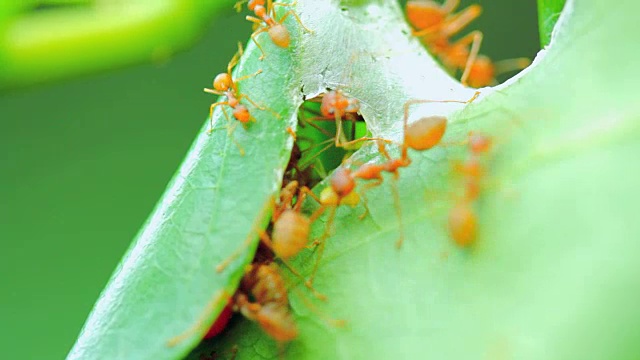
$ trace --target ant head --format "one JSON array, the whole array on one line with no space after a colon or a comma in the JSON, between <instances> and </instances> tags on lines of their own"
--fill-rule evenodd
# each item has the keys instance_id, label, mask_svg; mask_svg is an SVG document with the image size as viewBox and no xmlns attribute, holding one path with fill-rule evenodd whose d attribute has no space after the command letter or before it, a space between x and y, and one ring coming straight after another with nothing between
<instances>
[{"instance_id":1,"label":"ant head","mask_svg":"<svg viewBox=\"0 0 640 360\"><path fill-rule=\"evenodd\" d=\"M232 83L232 79L230 75L226 73L222 73L217 75L214 79L213 84L214 89L218 91L226 91L230 88Z\"/></svg>"},{"instance_id":2,"label":"ant head","mask_svg":"<svg viewBox=\"0 0 640 360\"><path fill-rule=\"evenodd\" d=\"M440 142L445 132L447 123L447 118L443 116L430 116L421 118L417 121L408 125L404 135L404 144L409 148L420 151L432 148Z\"/></svg>"},{"instance_id":3,"label":"ant head","mask_svg":"<svg viewBox=\"0 0 640 360\"><path fill-rule=\"evenodd\" d=\"M333 117L334 111L335 113L334 106L337 96L337 92L333 90L330 91L323 95L321 104L320 108L321 114L325 117Z\"/></svg>"},{"instance_id":4,"label":"ant head","mask_svg":"<svg viewBox=\"0 0 640 360\"><path fill-rule=\"evenodd\" d=\"M294 340L298 335L297 327L286 307L272 302L268 303L263 305L257 315L256 319L265 332L266 332L273 338L278 341L283 342Z\"/></svg>"},{"instance_id":5,"label":"ant head","mask_svg":"<svg viewBox=\"0 0 640 360\"><path fill-rule=\"evenodd\" d=\"M442 9L441 5L433 1L426 0L409 0L406 5L406 10L408 19L412 26L420 30L429 28L443 23L447 14L445 10Z\"/></svg>"},{"instance_id":6,"label":"ant head","mask_svg":"<svg viewBox=\"0 0 640 360\"><path fill-rule=\"evenodd\" d=\"M478 88L490 85L494 82L495 78L495 67L491 59L480 54L471 67L468 78L467 82L471 87Z\"/></svg>"},{"instance_id":7,"label":"ant head","mask_svg":"<svg viewBox=\"0 0 640 360\"><path fill-rule=\"evenodd\" d=\"M472 153L477 154L484 153L490 150L492 144L491 140L488 136L478 133L474 132L470 132L468 136L468 146Z\"/></svg>"},{"instance_id":8,"label":"ant head","mask_svg":"<svg viewBox=\"0 0 640 360\"><path fill-rule=\"evenodd\" d=\"M352 99L344 95L338 90L331 90L324 95L322 101L320 109L322 115L326 117L332 118L338 116L343 117L347 112L352 113L359 111L359 103L357 99Z\"/></svg>"},{"instance_id":9,"label":"ant head","mask_svg":"<svg viewBox=\"0 0 640 360\"><path fill-rule=\"evenodd\" d=\"M249 10L252 11L254 11L256 7L256 6L260 6L264 7L265 3L265 1L263 0L249 0L248 5L247 5Z\"/></svg>"},{"instance_id":10,"label":"ant head","mask_svg":"<svg viewBox=\"0 0 640 360\"><path fill-rule=\"evenodd\" d=\"M309 238L310 226L310 219L295 210L285 210L274 224L272 235L273 249L276 255L285 260L299 253L307 244Z\"/></svg>"},{"instance_id":11,"label":"ant head","mask_svg":"<svg viewBox=\"0 0 640 360\"><path fill-rule=\"evenodd\" d=\"M331 187L335 192L340 199L345 197L352 192L355 187L355 181L351 175L351 171L346 168L341 166L336 169L330 181Z\"/></svg>"},{"instance_id":12,"label":"ant head","mask_svg":"<svg viewBox=\"0 0 640 360\"><path fill-rule=\"evenodd\" d=\"M234 108L233 113L234 118L241 122L242 124L246 124L247 123L251 120L251 116L246 106L239 104Z\"/></svg>"},{"instance_id":13,"label":"ant head","mask_svg":"<svg viewBox=\"0 0 640 360\"><path fill-rule=\"evenodd\" d=\"M269 28L268 33L274 44L282 48L288 48L290 43L290 37L289 33L287 29L284 25L280 24L275 24Z\"/></svg>"},{"instance_id":14,"label":"ant head","mask_svg":"<svg viewBox=\"0 0 640 360\"><path fill-rule=\"evenodd\" d=\"M258 16L260 18L265 18L266 14L267 16L267 11L263 4L257 4L254 8L253 10L257 17Z\"/></svg>"}]
</instances>

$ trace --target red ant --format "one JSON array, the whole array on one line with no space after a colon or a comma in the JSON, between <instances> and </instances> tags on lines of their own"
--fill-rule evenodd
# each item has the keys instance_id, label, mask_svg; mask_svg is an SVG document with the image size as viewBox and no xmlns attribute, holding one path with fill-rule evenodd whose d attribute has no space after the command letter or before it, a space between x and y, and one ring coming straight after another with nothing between
<instances>
[{"instance_id":1,"label":"red ant","mask_svg":"<svg viewBox=\"0 0 640 360\"><path fill-rule=\"evenodd\" d=\"M302 28L309 33L313 33L313 31L307 28L302 22L297 14L292 9L285 13L279 20L275 20L275 10L274 5L290 7L295 6L296 2L291 4L275 3L271 0L267 0L267 4L265 8L265 0L248 0L248 9L254 12L256 17L250 16L246 16L246 20L254 23L258 27L251 36L252 39L262 53L260 60L264 59L266 54L261 46L256 39L257 35L263 32L267 32L274 44L282 48L288 48L290 43L290 35L288 30L283 24L285 20L289 15L293 15ZM247 1L239 1L235 6L238 11L241 9L241 4Z\"/></svg>"},{"instance_id":2,"label":"red ant","mask_svg":"<svg viewBox=\"0 0 640 360\"><path fill-rule=\"evenodd\" d=\"M465 192L463 197L451 210L449 214L449 231L454 241L459 245L465 247L471 245L475 240L477 233L477 216L471 204L478 198L480 190L480 182L482 179L485 171L480 159L481 155L487 152L491 149L491 140L486 136L478 133L470 132L468 139L468 147L470 154L468 158L461 164L457 166L458 171L464 176L465 184Z\"/></svg>"},{"instance_id":3,"label":"red ant","mask_svg":"<svg viewBox=\"0 0 640 360\"><path fill-rule=\"evenodd\" d=\"M385 139L370 137L366 137L350 140L346 140L343 131L342 120L347 119L355 123L360 110L360 106L358 100L345 95L340 89L335 90L331 90L322 96L320 108L320 115L309 119L305 119L306 122L317 120L322 120L335 121L336 125L335 146L339 148L352 149L352 145L364 141L378 140L382 141L386 141Z\"/></svg>"},{"instance_id":4,"label":"red ant","mask_svg":"<svg viewBox=\"0 0 640 360\"><path fill-rule=\"evenodd\" d=\"M419 30L412 32L416 36L423 36L438 33L444 33L450 36L458 32L479 16L482 10L479 5L472 5L455 14L453 13L459 4L460 0L447 0L442 5L430 0L409 0L406 4L407 17L410 23Z\"/></svg>"},{"instance_id":5,"label":"red ant","mask_svg":"<svg viewBox=\"0 0 640 360\"><path fill-rule=\"evenodd\" d=\"M487 57L478 54L483 37L482 32L476 30L454 42L450 43L451 37L459 32L481 14L482 8L478 5L472 5L457 13L453 13L459 4L459 0L448 0L442 5L430 0L409 0L406 5L408 21L418 30L412 33L416 36L421 36L429 49L443 61L444 66L454 71L458 69L464 70L460 80L463 85L469 85L476 88L491 85L496 82L496 74L522 69L530 64L529 59L523 58L502 61L495 64Z\"/></svg>"},{"instance_id":6,"label":"red ant","mask_svg":"<svg viewBox=\"0 0 640 360\"><path fill-rule=\"evenodd\" d=\"M289 304L287 290L284 281L274 263L267 264L255 263L249 266L233 299L234 309L249 319L257 322L265 332L280 343L290 341L296 338L298 334L297 327L289 311Z\"/></svg>"},{"instance_id":7,"label":"red ant","mask_svg":"<svg viewBox=\"0 0 640 360\"><path fill-rule=\"evenodd\" d=\"M450 42L451 37L459 32L481 14L482 8L478 5L472 5L457 13L453 13L459 4L459 0L448 0L442 5L430 0L409 0L406 6L408 18L412 25L416 27L419 31L413 31L413 35L422 37L428 47L436 56L440 57L445 66L453 70L460 69L464 70L460 81L466 85L467 78L476 59L482 39L482 32L474 31L453 43ZM467 50L470 45L472 50Z\"/></svg>"},{"instance_id":8,"label":"red ant","mask_svg":"<svg viewBox=\"0 0 640 360\"><path fill-rule=\"evenodd\" d=\"M234 297L234 309L249 319L257 322L268 335L277 341L282 351L283 344L297 338L298 330L289 309L289 303L286 285L275 264L269 263L255 263L248 266L239 288ZM344 326L344 321L340 320L327 319L321 315L326 322L333 326ZM308 306L312 305L305 301Z\"/></svg>"},{"instance_id":9,"label":"red ant","mask_svg":"<svg viewBox=\"0 0 640 360\"><path fill-rule=\"evenodd\" d=\"M315 213L320 213L329 206L333 207L324 235L316 243L319 247L318 254L312 275L308 283L312 282L323 254L329 230L335 214L335 210L338 205L345 203L355 205L359 201L359 197L350 198L355 194L356 179L369 180L375 180L364 190L380 185L383 181L382 172L392 173L396 179L400 176L398 170L411 164L411 160L408 154L408 148L419 151L425 151L439 144L446 130L447 120L444 116L433 116L423 117L412 123L408 124L409 108L412 104L437 102L469 104L481 94L477 92L468 101L448 100L409 100L404 105L404 116L403 121L404 137L401 146L401 157L392 159L386 150L383 142L378 141L379 150L387 160L380 164L364 164L352 171L348 167L340 166L333 172L329 185L321 193L319 198L312 196L320 203L320 207ZM397 248L401 247L404 239L398 193L394 186L394 194L401 230L400 237L396 243ZM367 211L362 215L366 215Z\"/></svg>"},{"instance_id":10,"label":"red ant","mask_svg":"<svg viewBox=\"0 0 640 360\"><path fill-rule=\"evenodd\" d=\"M273 225L270 237L264 230L256 229L262 243L275 254L286 267L296 276L302 279L301 275L288 263L289 258L293 257L306 247L309 241L311 223L322 213L318 213L308 217L301 212L301 207L307 194L313 194L306 186L300 186L295 180L288 183L281 191L279 200L277 204L270 202L269 207L274 209L271 221ZM254 233L252 233L240 248L216 267L216 272L221 272L249 246L253 243ZM323 301L327 297L319 293L312 287L311 283L304 281L305 286L310 289L315 296ZM292 205L296 198L295 205Z\"/></svg>"},{"instance_id":11,"label":"red ant","mask_svg":"<svg viewBox=\"0 0 640 360\"><path fill-rule=\"evenodd\" d=\"M497 84L496 77L501 74L509 72L523 69L530 65L531 61L527 58L521 58L502 60L494 63L489 57L482 55L478 55L470 68L467 80L468 85L475 88L478 88Z\"/></svg>"},{"instance_id":12,"label":"red ant","mask_svg":"<svg viewBox=\"0 0 640 360\"><path fill-rule=\"evenodd\" d=\"M262 69L252 74L233 79L232 70L238 62L243 53L242 45L238 42L238 52L232 58L228 64L226 73L220 73L214 78L213 85L213 89L205 88L204 92L227 97L226 101L220 101L213 103L210 107L210 128L209 132L213 132L213 112L216 107L226 105L233 109L232 113L235 119L245 126L250 121L256 121L253 117L246 106L240 103L241 99L246 99L255 107L261 110L265 110L266 108L255 103L248 95L240 93L237 86L237 82L256 76L262 72ZM228 122L231 121L226 111L223 106L222 110L224 115ZM230 135L235 128L236 123L228 129ZM240 146L236 143L242 153L245 153Z\"/></svg>"}]
</instances>

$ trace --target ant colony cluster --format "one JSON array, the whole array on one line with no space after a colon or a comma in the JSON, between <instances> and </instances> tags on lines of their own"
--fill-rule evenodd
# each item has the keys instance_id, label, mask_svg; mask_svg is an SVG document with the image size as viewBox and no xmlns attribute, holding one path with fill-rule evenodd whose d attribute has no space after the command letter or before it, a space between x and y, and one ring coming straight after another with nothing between
<instances>
[{"instance_id":1,"label":"ant colony cluster","mask_svg":"<svg viewBox=\"0 0 640 360\"><path fill-rule=\"evenodd\" d=\"M289 306L290 278L304 285L316 300L327 301L327 297L316 290L313 285L338 206L364 206L363 218L368 215L365 192L383 183L387 173L397 180L402 169L411 166L413 152L424 152L441 145L449 122L444 116L426 116L409 123L410 107L415 104L440 102L469 104L478 97L479 91L469 100L410 100L404 104L403 135L401 142L394 145L399 147L399 156L393 157L387 150L391 140L367 136L358 101L341 90L334 89L306 102L298 115L299 133L287 128L294 141L292 155L286 169L280 194L270 201L259 222L270 213L270 224L265 231L256 225L247 239L231 256L217 266L217 271L222 272L259 238L260 242L254 262L247 266L238 290L233 294L216 294L216 302L227 304L205 337L214 337L223 331L233 314L237 313L254 322L281 346L297 338L298 328ZM478 54L483 33L475 31L456 40L451 39L481 14L480 6L474 5L455 13L459 0L447 0L442 4L427 0L408 0L406 7L408 20L415 29L413 35L420 38L429 50L453 73L461 72L461 82L472 87L480 87L493 84L498 73L523 68L529 63L525 58L494 64L488 57ZM491 149L491 138L472 131L465 142L466 158L454 167L464 180L464 196L455 200L448 216L448 232L453 242L463 248L473 244L477 236L478 220L474 207L480 195L485 168L485 154ZM227 120L229 135L243 155L243 148L233 139L232 134L238 123L245 127L255 120L250 111L273 111L266 106L257 103L238 89L238 82L252 78L258 78L262 71L235 78L231 73L243 53L240 43L225 72L216 76L212 88L204 91L224 97L210 106L210 117L219 106ZM245 18L254 24L253 39L265 60L267 55L257 36L265 31L273 43L282 49L290 46L290 31L283 22L289 16L295 19L303 31L310 33L293 9L289 9L278 20L275 10L277 6L290 7L295 4L275 3L271 0L250 0L236 3L239 12L245 2L254 15ZM374 142L384 161L377 163L356 164L348 160L333 162L321 159L330 152L333 159L343 159L366 142ZM289 261L304 251L313 251L313 265L309 276L305 277ZM398 191L394 181L392 185L394 202L400 228L396 248L402 248L404 237ZM324 232L316 239L311 238L311 225L328 210ZM335 168L324 189L317 194L309 190L327 176L327 168ZM342 326L345 322L331 319L314 309L309 301L304 301L313 311L331 326ZM305 213L302 206L305 201L317 202L316 211ZM202 324L197 324L193 332L203 333Z\"/></svg>"}]
</instances>

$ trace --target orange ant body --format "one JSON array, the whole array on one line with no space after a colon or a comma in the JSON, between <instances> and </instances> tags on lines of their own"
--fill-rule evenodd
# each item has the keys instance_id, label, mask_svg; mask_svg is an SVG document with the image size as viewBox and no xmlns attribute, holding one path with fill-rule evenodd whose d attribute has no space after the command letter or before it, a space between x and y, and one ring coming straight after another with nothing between
<instances>
[{"instance_id":1,"label":"orange ant body","mask_svg":"<svg viewBox=\"0 0 640 360\"><path fill-rule=\"evenodd\" d=\"M287 184L281 191L279 200L277 204L270 204L274 209L271 221L273 225L270 237L265 231L256 229L263 245L272 251L289 270L294 275L302 279L302 276L288 263L288 259L296 255L307 246L309 239L311 223L322 213L318 212L309 217L301 213L301 206L307 194L313 194L309 189L304 186L299 186L298 182L294 180ZM238 250L217 266L217 272L221 272L247 248L253 241L255 233L252 233ZM317 292L312 286L310 282L304 281L305 286L318 298L322 300L326 300L326 296ZM293 205L294 198L296 198L295 205Z\"/></svg>"},{"instance_id":2,"label":"orange ant body","mask_svg":"<svg viewBox=\"0 0 640 360\"><path fill-rule=\"evenodd\" d=\"M250 265L241 282L240 287L234 296L234 309L250 320L256 321L266 333L280 343L291 341L297 337L298 333L297 327L289 311L289 304L287 291L284 280L281 276L275 264L254 263Z\"/></svg>"},{"instance_id":3,"label":"orange ant body","mask_svg":"<svg viewBox=\"0 0 640 360\"><path fill-rule=\"evenodd\" d=\"M451 43L451 37L458 33L481 14L482 8L478 5L471 5L457 13L453 13L459 4L459 0L447 0L441 5L431 0L409 0L406 5L407 17L409 21L417 30L413 30L413 35L422 37L423 41L431 52L440 58L445 67L453 71L462 70L461 84L477 88L495 84L497 75L506 72L523 69L529 65L530 61L525 58L506 60L494 64L490 58L479 54L480 46L483 37L482 32L476 30Z\"/></svg>"},{"instance_id":4,"label":"orange ant body","mask_svg":"<svg viewBox=\"0 0 640 360\"><path fill-rule=\"evenodd\" d=\"M409 148L418 151L426 151L439 144L446 130L447 118L442 116L431 116L423 117L408 125L409 111L410 105L421 103L440 102L459 103L468 104L475 100L481 93L477 92L468 101L446 100L410 100L405 103L403 123L404 137L401 146L401 157L392 159L385 149L384 142L378 140L378 148L387 160L381 164L364 164L353 171L343 166L338 167L334 172L327 187L322 191L319 199L313 196L321 205L314 215L323 211L327 206L332 206L334 210L330 215L324 235L320 240L316 241L320 246L312 275L308 283L312 283L325 247L325 241L335 214L335 208L339 205L345 203L354 206L359 202L359 197L355 191L356 185L356 179L369 180L376 180L366 188L378 186L383 182L382 172L392 173L398 179L400 168L407 167L412 163L408 153ZM396 243L396 247L400 248L404 239L398 193L394 186L394 194L401 231L400 237ZM362 215L367 215L368 211Z\"/></svg>"},{"instance_id":5,"label":"orange ant body","mask_svg":"<svg viewBox=\"0 0 640 360\"><path fill-rule=\"evenodd\" d=\"M239 60L243 53L242 45L238 42L238 52L232 58L228 64L226 73L220 73L214 78L213 85L213 89L205 88L204 91L215 95L226 96L226 100L213 103L210 107L210 111L209 115L210 121L210 132L213 132L213 111L217 106L229 106L232 110L233 117L244 126L250 121L254 120L247 107L239 102L243 99L249 101L252 105L261 110L265 110L266 108L255 103L250 97L245 94L240 93L237 86L237 82L256 76L262 72L261 70L249 75L234 79L232 75L232 70ZM229 123L230 119L224 107L222 109L224 115ZM235 125L228 130L231 135Z\"/></svg>"},{"instance_id":6,"label":"orange ant body","mask_svg":"<svg viewBox=\"0 0 640 360\"><path fill-rule=\"evenodd\" d=\"M488 57L483 55L478 55L474 62L470 68L467 80L468 85L475 88L478 88L497 84L496 77L501 74L509 72L523 69L530 65L531 61L527 58L518 58L505 60L494 62Z\"/></svg>"},{"instance_id":7,"label":"orange ant body","mask_svg":"<svg viewBox=\"0 0 640 360\"><path fill-rule=\"evenodd\" d=\"M475 240L477 233L477 216L472 206L474 201L478 198L480 191L480 182L483 178L485 172L482 164L480 160L481 155L487 152L491 149L491 140L486 136L478 133L470 132L468 139L468 147L470 154L468 158L461 164L457 166L458 171L464 176L465 184L465 192L463 197L452 209L449 214L449 231L454 241L459 245L463 247L471 245Z\"/></svg>"},{"instance_id":8,"label":"orange ant body","mask_svg":"<svg viewBox=\"0 0 640 360\"><path fill-rule=\"evenodd\" d=\"M289 10L278 20L275 19L275 5L291 7L295 5L295 2L291 4L275 3L271 0L268 0L265 7L265 0L248 0L248 9L254 12L255 16L246 16L246 20L254 23L258 27L251 36L252 39L262 53L260 60L264 59L266 54L261 46L256 39L257 35L263 32L267 32L274 44L282 48L288 48L290 44L290 34L288 30L283 24L285 20L289 15L293 15L297 21L305 31L312 33L313 31L305 27L297 14L293 10ZM244 1L236 3L236 7L239 11L241 5Z\"/></svg>"}]
</instances>

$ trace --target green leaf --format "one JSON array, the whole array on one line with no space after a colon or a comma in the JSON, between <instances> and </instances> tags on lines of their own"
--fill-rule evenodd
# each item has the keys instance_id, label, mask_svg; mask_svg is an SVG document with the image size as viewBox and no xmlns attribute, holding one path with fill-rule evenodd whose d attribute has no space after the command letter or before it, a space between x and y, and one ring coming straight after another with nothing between
<instances>
[{"instance_id":1,"label":"green leaf","mask_svg":"<svg viewBox=\"0 0 640 360\"><path fill-rule=\"evenodd\" d=\"M239 125L232 136L246 153L244 157L226 132L227 122L219 106L213 114L217 129L209 136L207 122L159 203L112 277L93 310L68 358L73 359L179 359L196 345L227 301L221 294L233 294L244 271L244 266L252 260L257 242L257 230L267 221L271 200L280 188L284 169L288 161L293 139L284 129L296 126L298 107L302 101L300 76L294 71L294 62L289 51L280 49L263 38L263 46L269 55L263 62L258 61L259 51L252 43L235 70L235 78L262 70L262 74L238 83L240 92L251 96L254 101L268 105L272 110L261 111L244 101L257 121L246 130ZM242 246L247 238L252 245L244 248L241 256L221 273L216 273L216 266ZM274 116L273 111L279 112L280 120Z\"/></svg>"},{"instance_id":2,"label":"green leaf","mask_svg":"<svg viewBox=\"0 0 640 360\"><path fill-rule=\"evenodd\" d=\"M538 19L540 38L541 46L543 47L549 44L554 27L561 13L566 0L538 0Z\"/></svg>"},{"instance_id":3,"label":"green leaf","mask_svg":"<svg viewBox=\"0 0 640 360\"><path fill-rule=\"evenodd\" d=\"M368 192L370 216L358 221L362 209L339 208L315 284L330 300L326 303L314 302L322 313L349 321L346 329L328 326L303 300L304 287L291 287L292 306L300 328L300 336L286 348L286 357L296 359L501 359L634 359L640 350L636 299L640 294L640 284L635 270L640 252L640 227L635 210L639 202L640 104L635 97L640 72L634 61L640 52L633 44L639 3L631 0L613 2L568 0L549 47L539 54L530 68L504 85L482 89L480 99L451 115L444 145L423 153L411 152L414 163L401 171L399 182L387 176L384 185ZM403 103L412 98L467 100L469 94L436 69L431 59L408 36L395 2L374 1L358 6L315 1L300 3L298 9L305 22L318 34L306 38L301 49L304 90L309 93L340 85L364 104L363 113L373 134L399 139ZM468 155L462 142L470 130L490 134L496 144L485 160L489 170L479 200L474 204L480 226L477 243L467 250L455 246L447 231L447 216L465 186L454 165ZM224 357L233 345L239 345L238 359L277 358L279 348L254 323L239 320L231 325L224 337L205 343L189 356L194 359L214 351ZM394 247L400 228L391 194L394 183L399 190L405 240L401 250ZM441 104L428 104L414 108L411 118L430 113L447 114L450 109ZM295 264L308 274L315 260L314 252L301 254ZM358 161L376 155L370 146L355 154ZM314 223L315 235L324 232L325 222ZM358 60L348 66L351 55L359 53Z\"/></svg>"}]
</instances>

